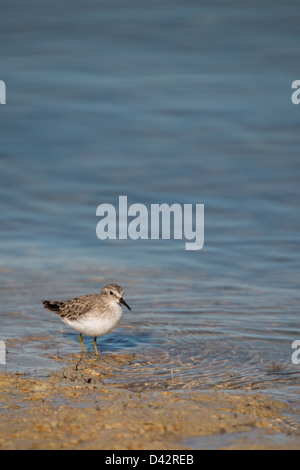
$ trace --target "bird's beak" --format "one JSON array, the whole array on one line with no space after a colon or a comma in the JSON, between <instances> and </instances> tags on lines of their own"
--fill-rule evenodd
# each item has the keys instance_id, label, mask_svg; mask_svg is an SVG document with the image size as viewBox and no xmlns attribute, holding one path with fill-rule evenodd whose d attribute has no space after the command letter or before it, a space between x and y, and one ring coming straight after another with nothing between
<instances>
[{"instance_id":1,"label":"bird's beak","mask_svg":"<svg viewBox=\"0 0 300 470\"><path fill-rule=\"evenodd\" d=\"M122 299L121 297L119 302L128 308L128 310L132 311L131 310L131 309L128 304L127 304L123 298Z\"/></svg>"}]
</instances>

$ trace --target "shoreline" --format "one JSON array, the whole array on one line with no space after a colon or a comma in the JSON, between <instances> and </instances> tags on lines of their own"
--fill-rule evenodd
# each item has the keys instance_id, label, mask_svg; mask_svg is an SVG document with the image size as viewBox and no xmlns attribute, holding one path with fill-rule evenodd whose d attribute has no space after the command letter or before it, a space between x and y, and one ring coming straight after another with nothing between
<instances>
[{"instance_id":1,"label":"shoreline","mask_svg":"<svg viewBox=\"0 0 300 470\"><path fill-rule=\"evenodd\" d=\"M291 419L291 414L300 413L287 404L272 398L262 391L244 390L175 390L170 388L165 390L135 388L131 385L120 387L117 383L117 374L122 372L122 359L125 364L129 358L118 355L119 365L115 368L116 354L105 355L105 362L87 358L81 359L73 358L58 371L51 372L44 378L33 374L0 372L0 400L1 406L0 417L0 449L92 449L115 450L177 450L211 447L237 449L298 449L300 445L300 432L297 423Z\"/></svg>"}]
</instances>

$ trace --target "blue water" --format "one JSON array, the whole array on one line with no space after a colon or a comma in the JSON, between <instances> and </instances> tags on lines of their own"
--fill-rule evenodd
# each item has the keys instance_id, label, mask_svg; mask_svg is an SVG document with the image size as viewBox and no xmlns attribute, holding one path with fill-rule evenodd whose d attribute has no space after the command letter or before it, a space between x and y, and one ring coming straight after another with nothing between
<instances>
[{"instance_id":1,"label":"blue water","mask_svg":"<svg viewBox=\"0 0 300 470\"><path fill-rule=\"evenodd\" d=\"M57 367L51 359L59 349L61 357L80 350L76 335L40 306L42 298L66 298L99 290L109 280L120 283L125 290L124 297L132 308L118 329L101 340L102 350L142 354L153 359L146 379L154 384L171 377L176 387L187 388L259 386L276 390L286 400L300 382L300 365L291 364L292 342L299 338L300 262L299 238L300 228L300 107L291 103L291 83L299 77L299 4L295 1L228 2L218 1L201 2L137 1L42 1L3 1L0 20L1 61L0 77L7 85L7 104L0 107L0 165L0 265L1 285L0 338L8 343L7 369L21 370ZM96 235L96 208L102 203L118 204L118 195L127 195L129 204L140 203L149 207L153 203L205 204L205 245L201 251L185 251L184 240L99 240ZM126 371L131 381L144 381L137 371Z\"/></svg>"}]
</instances>

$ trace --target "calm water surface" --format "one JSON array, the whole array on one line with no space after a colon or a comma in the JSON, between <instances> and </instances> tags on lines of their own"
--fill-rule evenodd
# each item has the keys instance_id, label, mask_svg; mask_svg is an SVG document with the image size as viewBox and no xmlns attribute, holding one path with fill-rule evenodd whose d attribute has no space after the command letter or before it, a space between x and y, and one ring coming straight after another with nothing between
<instances>
[{"instance_id":1,"label":"calm water surface","mask_svg":"<svg viewBox=\"0 0 300 470\"><path fill-rule=\"evenodd\" d=\"M1 59L1 76L7 87L7 106L1 106L0 183L0 266L1 284L0 339L7 341L9 352L4 370L41 371L59 368L55 356L68 357L81 349L76 334L40 305L43 298L67 298L100 290L105 283L112 280L122 285L132 312L125 312L120 328L98 341L103 352L132 352L145 367L128 365L119 382L186 389L225 388L252 388L272 390L279 398L295 401L300 380L300 366L291 364L292 342L299 338L300 254L299 246L300 218L299 108L291 104L291 82L299 78L299 27L296 2L226 2L207 2L131 1L126 7L118 0L107 2L82 1L68 2L26 2L26 9L20 0L13 3L4 2L0 19ZM128 203L205 203L205 245L202 251L185 251L184 240L99 241L96 236L96 207L103 202L117 205L119 195L128 195ZM87 339L88 351L92 351L91 339Z\"/></svg>"}]
</instances>

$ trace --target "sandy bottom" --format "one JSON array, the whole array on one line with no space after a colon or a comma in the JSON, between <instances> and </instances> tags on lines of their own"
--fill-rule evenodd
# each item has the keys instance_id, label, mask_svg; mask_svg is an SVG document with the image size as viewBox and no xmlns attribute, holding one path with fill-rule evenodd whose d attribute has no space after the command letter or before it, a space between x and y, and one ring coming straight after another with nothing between
<instances>
[{"instance_id":1,"label":"sandy bottom","mask_svg":"<svg viewBox=\"0 0 300 470\"><path fill-rule=\"evenodd\" d=\"M300 449L300 431L297 424L299 417L289 404L275 400L262 392L247 390L216 390L206 391L174 390L171 386L165 390L149 389L141 387L118 385L118 378L124 366L132 360L129 354L104 354L96 360L90 357L75 355L62 362L60 370L44 375L1 372L0 377L0 449L86 449L127 450L214 449Z\"/></svg>"}]
</instances>

